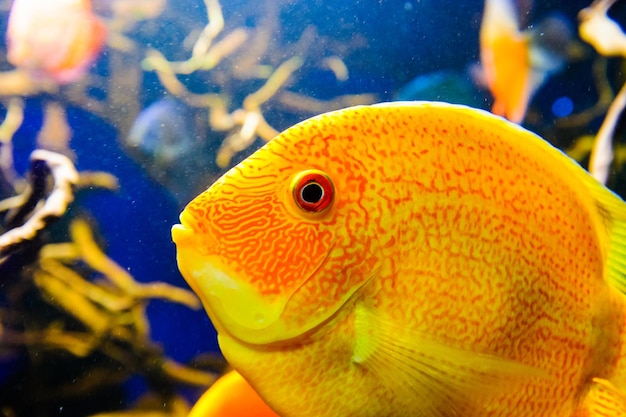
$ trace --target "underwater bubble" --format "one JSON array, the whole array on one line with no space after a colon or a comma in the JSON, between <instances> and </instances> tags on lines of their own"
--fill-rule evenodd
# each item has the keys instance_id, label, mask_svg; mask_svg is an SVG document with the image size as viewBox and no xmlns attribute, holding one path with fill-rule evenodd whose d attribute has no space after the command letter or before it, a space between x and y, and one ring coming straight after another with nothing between
<instances>
[{"instance_id":1,"label":"underwater bubble","mask_svg":"<svg viewBox=\"0 0 626 417\"><path fill-rule=\"evenodd\" d=\"M568 96L564 96L555 100L552 105L551 109L553 114L557 117L565 117L571 114L573 110L574 106L573 102Z\"/></svg>"}]
</instances>

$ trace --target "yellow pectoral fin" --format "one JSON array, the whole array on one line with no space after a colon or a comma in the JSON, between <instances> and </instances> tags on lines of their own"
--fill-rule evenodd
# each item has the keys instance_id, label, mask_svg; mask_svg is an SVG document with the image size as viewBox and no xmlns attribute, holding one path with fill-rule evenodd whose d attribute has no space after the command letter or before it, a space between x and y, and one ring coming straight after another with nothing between
<instances>
[{"instance_id":1,"label":"yellow pectoral fin","mask_svg":"<svg viewBox=\"0 0 626 417\"><path fill-rule=\"evenodd\" d=\"M580 414L592 417L622 417L626 416L626 395L607 381L603 379L595 378L593 382L590 390L583 401Z\"/></svg>"},{"instance_id":2,"label":"yellow pectoral fin","mask_svg":"<svg viewBox=\"0 0 626 417\"><path fill-rule=\"evenodd\" d=\"M366 307L357 306L355 316L356 343L353 356L353 361L376 374L386 386L403 398L410 398L424 414L433 416L466 415L477 395L490 395L532 377L546 377L547 373L533 367L508 359L455 347L432 339L418 331L411 330L380 316Z\"/></svg>"}]
</instances>

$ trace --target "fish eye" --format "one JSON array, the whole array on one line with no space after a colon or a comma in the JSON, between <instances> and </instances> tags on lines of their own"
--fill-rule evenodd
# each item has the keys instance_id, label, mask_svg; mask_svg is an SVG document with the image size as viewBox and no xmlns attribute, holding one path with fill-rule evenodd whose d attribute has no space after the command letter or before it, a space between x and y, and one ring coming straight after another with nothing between
<instances>
[{"instance_id":1,"label":"fish eye","mask_svg":"<svg viewBox=\"0 0 626 417\"><path fill-rule=\"evenodd\" d=\"M328 176L321 171L315 170L307 170L301 172L293 179L291 188L293 197L298 207L302 210L309 213L318 213L323 211L330 207L333 201L334 195L334 188L332 182Z\"/></svg>"}]
</instances>

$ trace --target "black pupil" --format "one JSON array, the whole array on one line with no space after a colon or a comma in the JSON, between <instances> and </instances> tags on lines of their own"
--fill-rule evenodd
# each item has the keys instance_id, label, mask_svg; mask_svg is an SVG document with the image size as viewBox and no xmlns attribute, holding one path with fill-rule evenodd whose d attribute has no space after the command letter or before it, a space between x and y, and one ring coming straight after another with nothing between
<instances>
[{"instance_id":1,"label":"black pupil","mask_svg":"<svg viewBox=\"0 0 626 417\"><path fill-rule=\"evenodd\" d=\"M322 198L324 192L322 188L318 183L314 182L307 183L302 189L301 194L301 199L307 203L315 203L319 202Z\"/></svg>"}]
</instances>

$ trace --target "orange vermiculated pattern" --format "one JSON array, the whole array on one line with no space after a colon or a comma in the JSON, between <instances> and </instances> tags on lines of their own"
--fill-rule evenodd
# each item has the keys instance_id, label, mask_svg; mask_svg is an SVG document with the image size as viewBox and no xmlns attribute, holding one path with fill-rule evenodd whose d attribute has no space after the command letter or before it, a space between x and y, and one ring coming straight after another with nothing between
<instances>
[{"instance_id":1,"label":"orange vermiculated pattern","mask_svg":"<svg viewBox=\"0 0 626 417\"><path fill-rule=\"evenodd\" d=\"M355 345L365 336L356 331L355 312L361 305L393 325L398 341L419 333L467 351L505 358L543 371L546 377L526 379L513 390L492 393L475 402L481 416L569 416L577 409L592 377L608 378L615 370L623 322L623 297L607 285L604 274L608 249L596 203L580 178L584 171L537 137L498 118L461 107L421 103L354 108L313 118L289 129L230 172L188 206L198 256L216 256L238 280L247 282L259 295L284 299L285 307L280 320L288 324L291 338L266 346L240 342L226 331L220 333L220 344L227 358L278 411L287 416L346 415L381 416L411 416L432 406L395 393L388 382L403 374L389 363L390 380L381 379L380 370L371 372L367 361L354 365ZM318 216L300 213L289 191L290 178L305 169L323 170L334 183L335 195L331 209ZM302 337L293 339L293 328L303 328Z\"/></svg>"}]
</instances>

